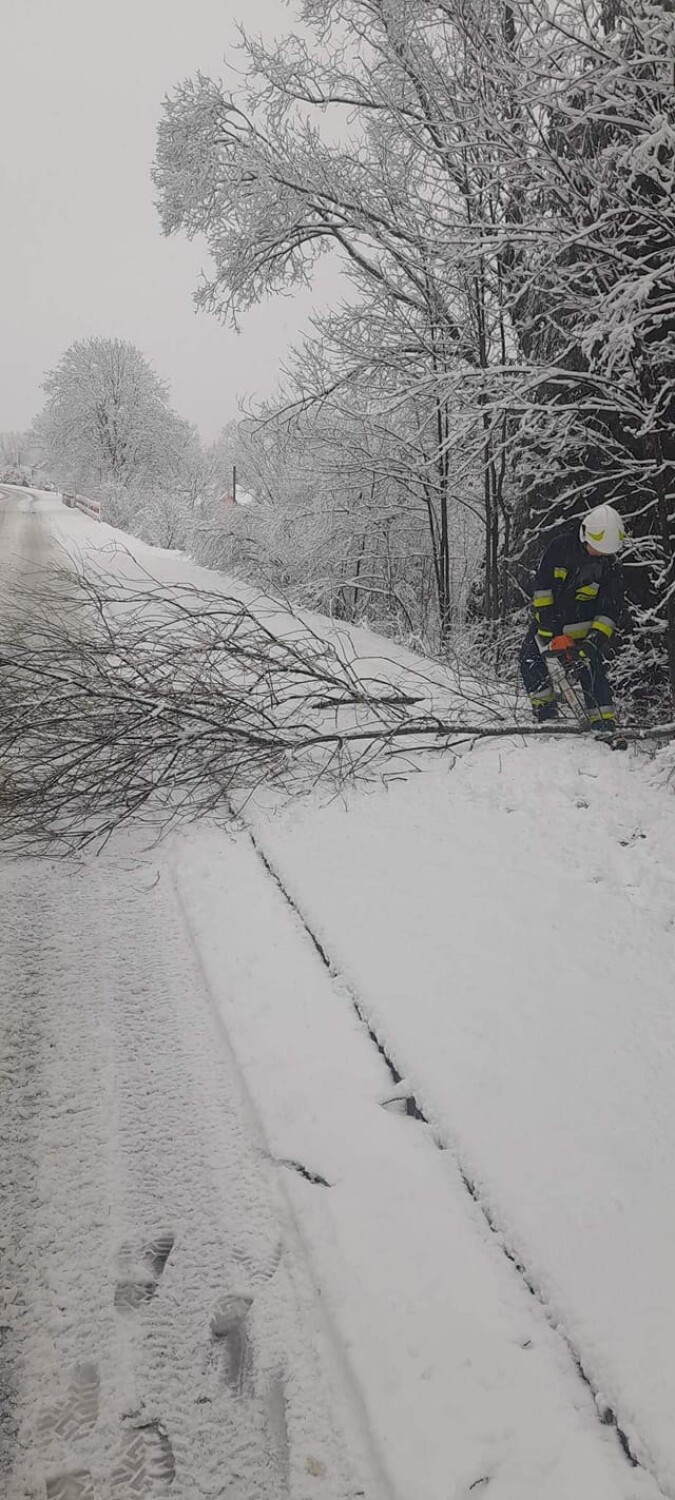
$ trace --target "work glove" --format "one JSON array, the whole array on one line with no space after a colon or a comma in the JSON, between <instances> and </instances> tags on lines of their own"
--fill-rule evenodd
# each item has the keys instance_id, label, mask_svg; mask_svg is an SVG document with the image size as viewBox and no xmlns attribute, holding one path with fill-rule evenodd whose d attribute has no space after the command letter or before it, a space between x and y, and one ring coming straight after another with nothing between
<instances>
[{"instance_id":1,"label":"work glove","mask_svg":"<svg viewBox=\"0 0 675 1500\"><path fill-rule=\"evenodd\" d=\"M575 645L574 640L569 636L565 634L561 634L556 636L551 640L549 648L551 652L565 656L569 653L573 652Z\"/></svg>"},{"instance_id":2,"label":"work glove","mask_svg":"<svg viewBox=\"0 0 675 1500\"><path fill-rule=\"evenodd\" d=\"M583 639L579 649L579 655L582 660L586 660L594 664L597 662L598 658L602 656L602 646L596 635L592 633Z\"/></svg>"}]
</instances>

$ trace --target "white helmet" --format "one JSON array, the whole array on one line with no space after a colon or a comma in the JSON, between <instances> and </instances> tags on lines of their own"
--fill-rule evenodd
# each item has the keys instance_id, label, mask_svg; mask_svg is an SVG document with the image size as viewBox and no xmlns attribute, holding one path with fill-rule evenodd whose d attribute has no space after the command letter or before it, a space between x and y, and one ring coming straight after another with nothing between
<instances>
[{"instance_id":1,"label":"white helmet","mask_svg":"<svg viewBox=\"0 0 675 1500\"><path fill-rule=\"evenodd\" d=\"M619 551L625 540L626 535L620 515L613 507L607 504L602 504L591 511L583 518L580 528L580 537L583 543L590 545L596 552L603 554L612 554Z\"/></svg>"}]
</instances>

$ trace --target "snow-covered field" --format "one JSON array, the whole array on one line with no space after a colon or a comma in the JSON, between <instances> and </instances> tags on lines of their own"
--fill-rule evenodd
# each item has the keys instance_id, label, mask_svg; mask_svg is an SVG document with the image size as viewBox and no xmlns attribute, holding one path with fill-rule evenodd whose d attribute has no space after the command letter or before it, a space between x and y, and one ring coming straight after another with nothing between
<instances>
[{"instance_id":1,"label":"snow-covered field","mask_svg":"<svg viewBox=\"0 0 675 1500\"><path fill-rule=\"evenodd\" d=\"M3 1128L5 1209L0 1234L9 1272L0 1357L0 1448L9 1498L150 1495L428 1500L632 1500L675 1495L675 1198L675 1022L671 1000L674 947L675 805L667 780L668 754L612 756L597 744L501 742L433 763L408 779L352 792L346 802L317 795L287 806L262 795L247 805L245 829L190 828L148 851L132 829L104 854L71 867L30 861L2 866L3 1069L15 1091ZM48 499L12 501L2 545L16 560L57 540L84 565L135 574L134 557L157 578L228 588L225 580L127 538L119 554L111 530ZM358 650L397 657L394 648L358 632Z\"/></svg>"}]
</instances>

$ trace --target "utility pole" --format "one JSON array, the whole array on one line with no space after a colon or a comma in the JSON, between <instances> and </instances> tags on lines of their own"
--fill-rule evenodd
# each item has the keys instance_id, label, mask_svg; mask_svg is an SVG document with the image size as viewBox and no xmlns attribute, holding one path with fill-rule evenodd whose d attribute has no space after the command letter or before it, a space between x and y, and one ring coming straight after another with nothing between
<instances>
[{"instance_id":1,"label":"utility pole","mask_svg":"<svg viewBox=\"0 0 675 1500\"><path fill-rule=\"evenodd\" d=\"M237 474L236 463L232 470L232 499L234 504L236 504L236 496Z\"/></svg>"}]
</instances>

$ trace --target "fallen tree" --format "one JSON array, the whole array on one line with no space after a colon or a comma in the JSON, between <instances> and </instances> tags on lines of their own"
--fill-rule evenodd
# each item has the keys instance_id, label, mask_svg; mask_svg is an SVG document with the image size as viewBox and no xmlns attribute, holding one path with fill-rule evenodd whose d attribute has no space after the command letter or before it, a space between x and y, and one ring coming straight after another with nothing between
<instances>
[{"instance_id":1,"label":"fallen tree","mask_svg":"<svg viewBox=\"0 0 675 1500\"><path fill-rule=\"evenodd\" d=\"M262 782L298 793L322 779L338 787L359 776L401 774L403 759L423 750L452 750L486 738L579 734L579 726L562 722L545 728L517 721L508 706L496 710L486 687L458 678L456 685L444 684L442 672L409 669L396 662L357 657L349 636L337 633L327 639L286 607L266 600L253 604L186 585L163 586L149 577L137 584L99 574L94 578L58 567L17 597L11 616L3 619L0 653L0 833L9 849L75 850L103 843L127 819L143 817L162 830L178 820L227 811ZM632 739L675 736L675 723L652 730L627 731Z\"/></svg>"}]
</instances>

